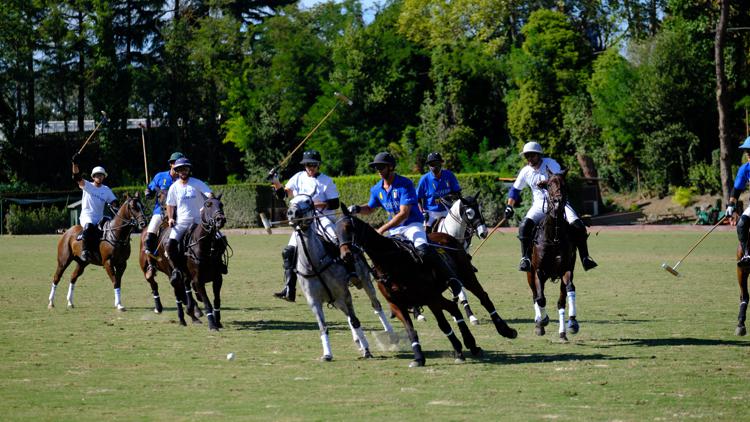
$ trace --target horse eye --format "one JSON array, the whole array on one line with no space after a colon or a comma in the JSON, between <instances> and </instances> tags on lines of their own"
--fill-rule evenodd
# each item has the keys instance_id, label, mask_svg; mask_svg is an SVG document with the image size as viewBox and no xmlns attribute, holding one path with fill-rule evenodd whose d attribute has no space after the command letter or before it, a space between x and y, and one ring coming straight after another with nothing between
<instances>
[{"instance_id":1,"label":"horse eye","mask_svg":"<svg viewBox=\"0 0 750 422\"><path fill-rule=\"evenodd\" d=\"M469 219L474 219L475 217L475 211L472 209L467 209L466 214Z\"/></svg>"}]
</instances>

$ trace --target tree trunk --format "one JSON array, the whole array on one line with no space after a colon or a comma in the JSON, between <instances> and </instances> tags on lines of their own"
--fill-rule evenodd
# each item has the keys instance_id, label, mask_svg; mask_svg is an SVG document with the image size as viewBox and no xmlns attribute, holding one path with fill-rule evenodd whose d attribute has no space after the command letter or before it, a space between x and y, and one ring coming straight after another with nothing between
<instances>
[{"instance_id":1,"label":"tree trunk","mask_svg":"<svg viewBox=\"0 0 750 422\"><path fill-rule=\"evenodd\" d=\"M590 183L596 187L596 199L599 205L603 205L601 194L601 190L600 185L598 180L598 172L596 169L595 163L591 157L583 153L577 153L576 156L578 162L582 170L583 176L586 178L594 179Z\"/></svg>"},{"instance_id":2,"label":"tree trunk","mask_svg":"<svg viewBox=\"0 0 750 422\"><path fill-rule=\"evenodd\" d=\"M715 35L715 61L716 83L716 94L718 114L719 144L720 142L720 169L722 188L722 194L724 202L728 203L732 182L730 148L730 143L727 134L727 94L726 96L727 85L724 70L724 63L723 52L729 9L729 0L719 0L720 12Z\"/></svg>"},{"instance_id":3,"label":"tree trunk","mask_svg":"<svg viewBox=\"0 0 750 422\"><path fill-rule=\"evenodd\" d=\"M77 80L78 84L77 103L77 118L78 132L82 134L85 129L84 125L85 107L85 70L84 47L84 19L83 10L78 10L78 57Z\"/></svg>"}]
</instances>

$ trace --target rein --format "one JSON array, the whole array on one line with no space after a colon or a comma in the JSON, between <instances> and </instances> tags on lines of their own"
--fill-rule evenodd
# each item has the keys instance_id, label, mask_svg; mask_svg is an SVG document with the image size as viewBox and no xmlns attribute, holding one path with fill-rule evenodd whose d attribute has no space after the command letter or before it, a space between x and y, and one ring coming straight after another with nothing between
<instances>
[{"instance_id":1,"label":"rein","mask_svg":"<svg viewBox=\"0 0 750 422\"><path fill-rule=\"evenodd\" d=\"M138 226L138 219L133 217L132 217L131 204L132 200L128 200L128 202L122 206L127 207L127 211L131 216L130 220L120 216L120 210L116 213L114 213L113 219L102 229L104 241L114 246L122 246L129 245L129 236L132 231L132 228ZM113 227L113 223L117 219L123 220L123 224ZM108 238L107 233L111 233L114 240ZM123 234L120 230L126 228Z\"/></svg>"}]
</instances>

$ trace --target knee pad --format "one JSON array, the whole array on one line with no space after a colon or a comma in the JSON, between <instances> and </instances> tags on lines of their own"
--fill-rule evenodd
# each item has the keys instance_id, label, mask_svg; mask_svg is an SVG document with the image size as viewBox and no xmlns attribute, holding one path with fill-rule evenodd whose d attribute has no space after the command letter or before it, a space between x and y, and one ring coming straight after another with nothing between
<instances>
[{"instance_id":1,"label":"knee pad","mask_svg":"<svg viewBox=\"0 0 750 422\"><path fill-rule=\"evenodd\" d=\"M293 268L296 256L296 247L288 245L282 251L282 257L285 270L286 269Z\"/></svg>"}]
</instances>

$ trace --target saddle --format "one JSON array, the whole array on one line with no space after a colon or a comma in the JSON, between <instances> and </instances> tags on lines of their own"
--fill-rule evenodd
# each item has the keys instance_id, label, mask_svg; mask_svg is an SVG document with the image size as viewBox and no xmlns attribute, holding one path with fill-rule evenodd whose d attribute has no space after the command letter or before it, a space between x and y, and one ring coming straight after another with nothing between
<instances>
[{"instance_id":1,"label":"saddle","mask_svg":"<svg viewBox=\"0 0 750 422\"><path fill-rule=\"evenodd\" d=\"M440 217L436 219L435 220L431 225L426 228L427 233L430 234L428 233L438 232L440 224L444 221L446 217Z\"/></svg>"},{"instance_id":2,"label":"saddle","mask_svg":"<svg viewBox=\"0 0 750 422\"><path fill-rule=\"evenodd\" d=\"M423 262L413 243L403 238L395 236L391 238L398 247L403 251L410 255L413 261L418 264L422 264Z\"/></svg>"}]
</instances>

